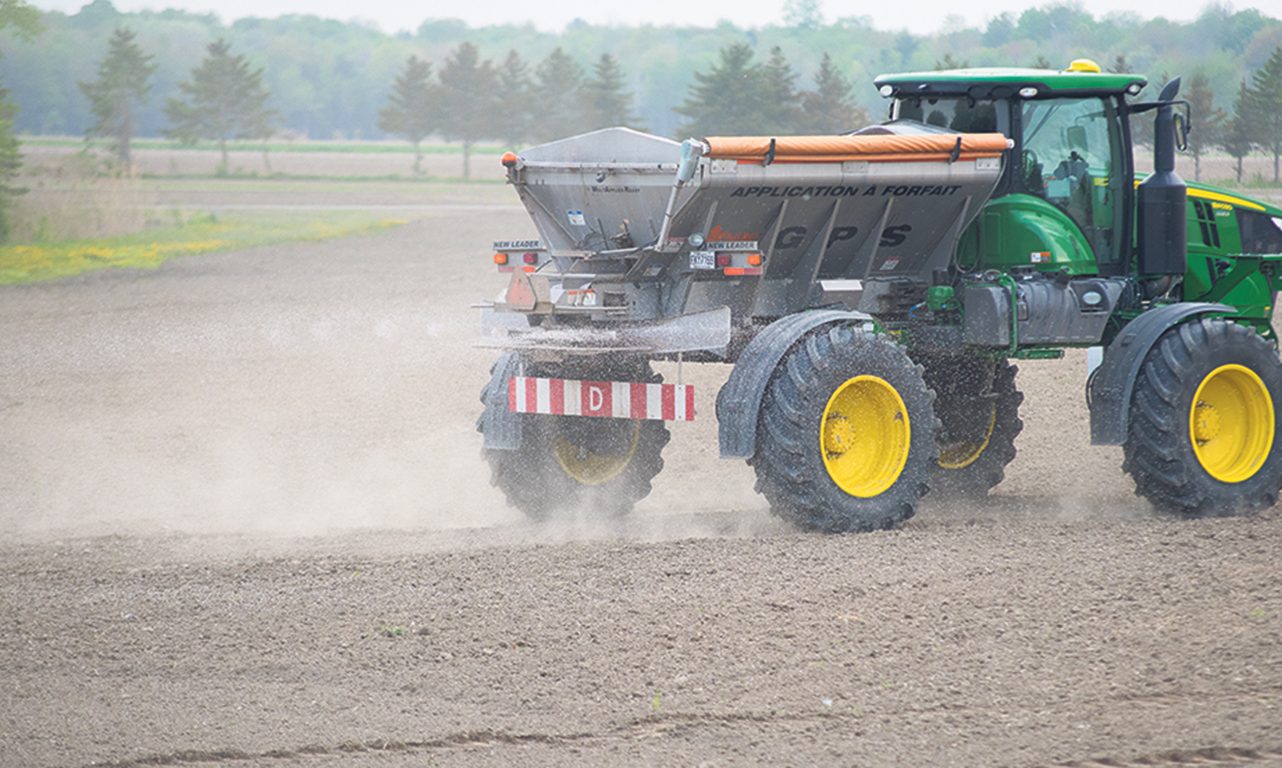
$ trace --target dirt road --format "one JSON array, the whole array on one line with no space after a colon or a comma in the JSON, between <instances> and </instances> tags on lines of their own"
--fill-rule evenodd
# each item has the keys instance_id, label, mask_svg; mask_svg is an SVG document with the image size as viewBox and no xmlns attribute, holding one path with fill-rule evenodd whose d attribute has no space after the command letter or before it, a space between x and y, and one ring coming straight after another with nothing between
<instances>
[{"instance_id":1,"label":"dirt road","mask_svg":"<svg viewBox=\"0 0 1282 768\"><path fill-rule=\"evenodd\" d=\"M357 239L185 258L148 273L114 272L0 292L0 766L220 764L334 766L642 764L1039 765L1282 765L1282 513L1275 509L1251 519L1181 522L1160 518L1133 497L1117 451L1087 446L1082 359L1022 365L1019 384L1029 393L1020 456L990 503L972 509L931 502L901 531L840 538L797 534L771 519L744 464L718 461L711 404L725 368L690 369L701 419L677 427L653 495L621 524L576 509L549 526L530 526L489 487L473 425L490 355L469 348L475 324L466 306L499 285L487 267L490 239L529 235L529 223L498 189L481 207L447 206L396 230Z\"/></svg>"}]
</instances>

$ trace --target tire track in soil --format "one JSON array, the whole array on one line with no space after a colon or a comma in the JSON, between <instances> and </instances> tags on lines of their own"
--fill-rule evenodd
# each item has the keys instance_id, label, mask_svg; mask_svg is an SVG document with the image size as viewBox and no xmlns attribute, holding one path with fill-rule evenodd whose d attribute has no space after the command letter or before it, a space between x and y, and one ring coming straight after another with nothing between
<instances>
[{"instance_id":1,"label":"tire track in soil","mask_svg":"<svg viewBox=\"0 0 1282 768\"><path fill-rule=\"evenodd\" d=\"M1164 768L1182 766L1242 766L1253 764L1282 765L1282 747L1262 748L1252 748L1216 746L1189 750L1173 750L1135 757L1123 758L1098 757L1082 761L1056 763L1048 768Z\"/></svg>"},{"instance_id":2,"label":"tire track in soil","mask_svg":"<svg viewBox=\"0 0 1282 768\"><path fill-rule=\"evenodd\" d=\"M817 713L806 715L782 715L751 713L730 713L710 715L688 713L651 716L634 720L599 732L591 731L561 734L517 733L488 729L462 732L424 740L368 740L361 742L350 741L330 746L311 744L300 747L253 752L232 748L208 750L178 750L170 753L149 755L117 761L98 761L88 764L85 768L144 768L148 766L186 765L207 762L248 761L373 753L415 753L460 747L507 745L518 746L531 744L562 745L609 739L646 738L698 726L743 722L771 723L786 722L809 722L850 719L850 716L836 713Z\"/></svg>"},{"instance_id":3,"label":"tire track in soil","mask_svg":"<svg viewBox=\"0 0 1282 768\"><path fill-rule=\"evenodd\" d=\"M841 712L785 713L770 712L706 713L663 713L627 721L611 728L559 734L539 733L515 733L492 729L470 730L422 740L377 739L342 742L331 746L312 744L291 748L278 748L255 752L231 748L208 750L182 750L115 761L95 761L85 768L146 768L150 766L176 766L215 762L243 762L351 755L403 754L408 755L465 747L521 746L532 745L565 746L613 740L637 740L692 732L703 728L742 723L769 724L847 723L858 724L863 716ZM1125 758L1102 756L1079 760L1042 764L1041 768L1174 768L1180 766L1282 766L1282 744L1267 747L1216 746L1170 750ZM890 714L897 718L909 715L923 716L983 711L978 708L959 706L939 706L904 710ZM1160 694L1149 697L1110 697L1122 702L1142 699L1151 704L1197 695ZM1240 698L1266 692L1240 692Z\"/></svg>"}]
</instances>

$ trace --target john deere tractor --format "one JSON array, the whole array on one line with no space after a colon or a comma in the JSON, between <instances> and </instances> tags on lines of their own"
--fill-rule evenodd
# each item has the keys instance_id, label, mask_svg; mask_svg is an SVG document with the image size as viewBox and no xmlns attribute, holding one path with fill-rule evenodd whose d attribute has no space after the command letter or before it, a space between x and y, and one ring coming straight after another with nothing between
<instances>
[{"instance_id":1,"label":"john deere tractor","mask_svg":"<svg viewBox=\"0 0 1282 768\"><path fill-rule=\"evenodd\" d=\"M1095 348L1098 363L1086 387L1093 443L1124 446L1124 468L1154 507L1183 516L1231 514L1272 506L1282 485L1282 453L1277 438L1282 371L1270 322L1282 255L1282 210L1257 200L1180 180L1174 161L1192 126L1176 79L1152 101L1139 100L1145 77L1104 72L1082 59L1063 70L981 69L884 75L875 84L890 104L888 121L840 136L705 137L679 142L619 128L598 131L504 155L508 178L535 222L539 239L495 243L494 262L511 280L483 312L486 344L503 350L485 390L479 425L495 482L514 504L535 517L578 504L621 514L648 493L673 421L688 421L707 407L683 381L664 383L650 364L657 360L734 363L715 403L722 457L748 460L773 511L802 527L832 532L884 528L909 518L926 492L980 498L1001 480L1022 426L1014 360L1062 357L1066 347ZM1135 171L1133 126L1151 119L1155 138L1152 174Z\"/></svg>"}]
</instances>

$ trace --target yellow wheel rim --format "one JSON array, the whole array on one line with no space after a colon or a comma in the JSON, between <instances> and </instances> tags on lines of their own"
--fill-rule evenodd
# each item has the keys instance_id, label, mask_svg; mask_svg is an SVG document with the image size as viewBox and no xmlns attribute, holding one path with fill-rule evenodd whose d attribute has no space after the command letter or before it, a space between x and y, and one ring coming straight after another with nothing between
<instances>
[{"instance_id":1,"label":"yellow wheel rim","mask_svg":"<svg viewBox=\"0 0 1282 768\"><path fill-rule=\"evenodd\" d=\"M911 433L909 417L901 396L891 384L878 376L862 375L847 380L835 390L829 399L821 420L820 447L825 467L830 477L841 490L852 496L863 498L875 497L889 489L900 477L908 459Z\"/></svg>"},{"instance_id":2,"label":"yellow wheel rim","mask_svg":"<svg viewBox=\"0 0 1282 768\"><path fill-rule=\"evenodd\" d=\"M564 436L559 434L554 440L552 447L553 453L559 465L566 474L582 485L594 486L604 484L621 474L635 455L639 441L640 429L640 422L634 422L628 447L624 453L618 455L594 453L576 444Z\"/></svg>"},{"instance_id":3,"label":"yellow wheel rim","mask_svg":"<svg viewBox=\"0 0 1282 768\"><path fill-rule=\"evenodd\" d=\"M1249 479L1261 468L1270 453L1274 439L1275 419L1272 399L1264 383L1253 370L1237 364L1219 366L1206 376L1196 390L1189 412L1189 435L1196 457L1201 465L1214 479L1226 483L1237 483Z\"/></svg>"},{"instance_id":4,"label":"yellow wheel rim","mask_svg":"<svg viewBox=\"0 0 1282 768\"><path fill-rule=\"evenodd\" d=\"M991 403L991 410L985 432L981 440L962 440L940 444L940 455L937 462L940 467L947 470L958 470L966 468L979 459L989 445L995 429L997 414L997 408L996 403Z\"/></svg>"}]
</instances>

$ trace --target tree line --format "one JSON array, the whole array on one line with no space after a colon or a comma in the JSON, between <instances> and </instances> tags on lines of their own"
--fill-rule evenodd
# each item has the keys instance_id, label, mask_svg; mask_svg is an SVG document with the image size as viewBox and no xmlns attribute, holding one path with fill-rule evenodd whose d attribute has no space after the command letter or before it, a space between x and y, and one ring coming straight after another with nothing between
<instances>
[{"instance_id":1,"label":"tree line","mask_svg":"<svg viewBox=\"0 0 1282 768\"><path fill-rule=\"evenodd\" d=\"M437 73L431 63L413 54L405 61L378 116L381 130L411 142L415 151L414 172L421 172L421 143L432 135L463 144L463 178L469 177L471 149L477 141L492 140L515 146L546 141L609 126L645 127L633 111L632 98L617 60L605 52L587 73L559 47L531 68L514 49L498 64L480 57L477 47L466 41L450 52ZM706 72L698 72L679 113L686 118L679 131L684 135L846 132L865 125L868 116L853 102L850 83L837 71L830 56L824 54L811 91L797 88L797 75L779 48L772 49L766 62L756 63L751 47L738 43L720 51L720 60ZM188 145L204 139L217 143L221 152L220 172L226 172L230 139L267 139L276 128L277 113L269 106L263 68L253 68L243 54L233 54L228 43L220 39L208 44L206 56L164 105L169 124L162 133ZM94 79L78 83L95 119L86 130L86 139L103 138L126 175L132 168L132 141L137 134L139 108L148 98L157 64L138 45L134 31L124 27L116 29Z\"/></svg>"},{"instance_id":2,"label":"tree line","mask_svg":"<svg viewBox=\"0 0 1282 768\"><path fill-rule=\"evenodd\" d=\"M251 66L244 55L232 55L228 42L220 39L207 45L205 58L178 87L179 95L166 100L165 111L170 123L164 134L190 146L203 139L215 142L221 151L220 174L228 168L228 141L235 139L257 139L269 137L275 129L275 112L267 104L270 95L262 84L263 70ZM131 173L132 155L131 145L137 131L137 110L150 93L150 80L156 69L152 56L145 54L135 41L135 34L127 28L119 28L113 34L106 57L101 62L95 79L77 84L89 103L94 120L86 132L86 139L104 138L126 174Z\"/></svg>"},{"instance_id":3,"label":"tree line","mask_svg":"<svg viewBox=\"0 0 1282 768\"><path fill-rule=\"evenodd\" d=\"M415 147L414 173L421 172L421 143L433 135L463 144L463 178L469 177L472 146L479 141L497 141L513 146L542 142L608 126L646 127L634 112L634 98L618 60L604 52L587 72L559 46L532 67L514 48L499 63L481 57L478 47L465 41L449 52L439 70L415 53L410 55L390 86L386 102L379 111L378 127L387 134L402 137ZM684 101L673 109L683 118L675 133L680 137L722 134L819 134L847 132L868 123L868 114L854 102L852 86L824 51L810 88L798 87L799 77L779 46L772 47L764 61L757 61L752 46L736 42L721 49L715 62L694 74ZM219 144L222 170L227 168L227 141L234 139L266 139L276 130L278 113L269 106L263 68L253 68L243 54L232 55L228 42L220 39L207 45L206 56L163 107L170 124L162 132L188 145L204 138ZM1257 71L1241 83L1230 113L1221 107L1205 71L1194 71L1185 91L1196 124L1188 139L1196 178L1200 178L1202 156L1218 147L1234 158L1238 182L1242 180L1243 160L1256 149L1272 155L1276 184L1282 158L1282 49L1280 45ZM94 117L86 138L104 137L127 173L131 163L130 142L137 132L137 111L148 95L156 64L139 46L130 28L116 28L94 80L78 83ZM969 66L948 53L934 64L937 70ZM1121 54L1109 66L1110 71L1130 72L1131 66ZM1147 121L1135 125L1139 141L1149 141ZM1028 64L1040 68L1052 68L1042 57Z\"/></svg>"},{"instance_id":4,"label":"tree line","mask_svg":"<svg viewBox=\"0 0 1282 768\"><path fill-rule=\"evenodd\" d=\"M380 110L379 127L387 133L407 139L415 148L415 172L420 170L422 141L434 135L462 143L466 179L472 143L484 140L500 141L512 147L543 142L609 126L645 127L633 111L633 96L625 87L625 78L615 57L604 52L587 73L559 47L531 69L516 50L509 51L500 64L481 59L475 46L465 41L451 52L434 78L431 64L411 54L393 83L387 104ZM867 123L867 115L853 102L850 83L837 71L829 55L824 54L811 91L797 88L797 75L778 47L771 50L768 61L756 64L751 46L736 43L720 51L720 60L705 72L697 72L685 102L676 110L685 118L678 135L838 133L853 130Z\"/></svg>"},{"instance_id":5,"label":"tree line","mask_svg":"<svg viewBox=\"0 0 1282 768\"><path fill-rule=\"evenodd\" d=\"M499 64L481 58L475 46L465 41L449 54L435 77L431 63L411 54L392 84L387 103L379 112L379 128L388 134L403 137L415 147L415 173L421 170L421 142L434 134L463 145L463 177L468 178L471 147L479 140L499 140L514 146L529 142L541 142L611 125L642 126L632 112L632 95L625 90L622 72L616 59L608 53L602 54L588 74L560 48L556 48L533 68L513 49Z\"/></svg>"},{"instance_id":6,"label":"tree line","mask_svg":"<svg viewBox=\"0 0 1282 768\"><path fill-rule=\"evenodd\" d=\"M1282 47L1275 49L1265 64L1253 73L1250 79L1241 81L1229 112L1217 105L1214 91L1204 73L1194 73L1185 96L1189 102L1193 129L1189 134L1188 149L1194 160L1196 178L1200 177L1202 156L1211 149L1219 148L1235 160L1235 173L1238 183L1243 181L1243 160L1257 150L1271 156L1273 163L1273 183L1279 183L1280 162L1282 158Z\"/></svg>"},{"instance_id":7,"label":"tree line","mask_svg":"<svg viewBox=\"0 0 1282 768\"><path fill-rule=\"evenodd\" d=\"M160 136L169 123L163 107L203 57L207 44L221 38L261 69L282 131L311 138L374 139L385 135L377 123L391 84L411 54L431 63L438 73L448 55L465 41L475 46L481 59L500 64L512 49L533 67L558 47L589 74L602 54L609 53L622 67L634 114L644 117L647 130L673 136L688 118L677 112L698 72L708 72L729 45L747 44L764 64L773 48L780 48L807 90L827 51L836 71L852 84L855 104L876 115L885 108L871 82L879 73L928 69L949 56L974 66L1031 65L1041 56L1056 69L1081 56L1105 63L1124 50L1136 72L1186 74L1201 69L1224 103L1282 41L1282 20L1253 9L1234 11L1222 4L1210 4L1192 21L1145 19L1126 14L1093 15L1065 3L1000 15L978 25L948 19L934 34L879 29L860 17L823 18L818 3L764 27L747 28L727 22L711 27L594 25L576 21L553 32L522 23L474 27L455 20L431 19L414 31L389 34L365 24L297 15L223 23L214 16L171 10L121 13L107 0L95 0L76 13L40 13L44 33L33 41L0 29L0 75L20 109L15 126L26 134L82 135L94 118L76 84L93 79L115 29L127 26L157 66L151 81L153 98L138 106L138 131L141 136Z\"/></svg>"}]
</instances>

